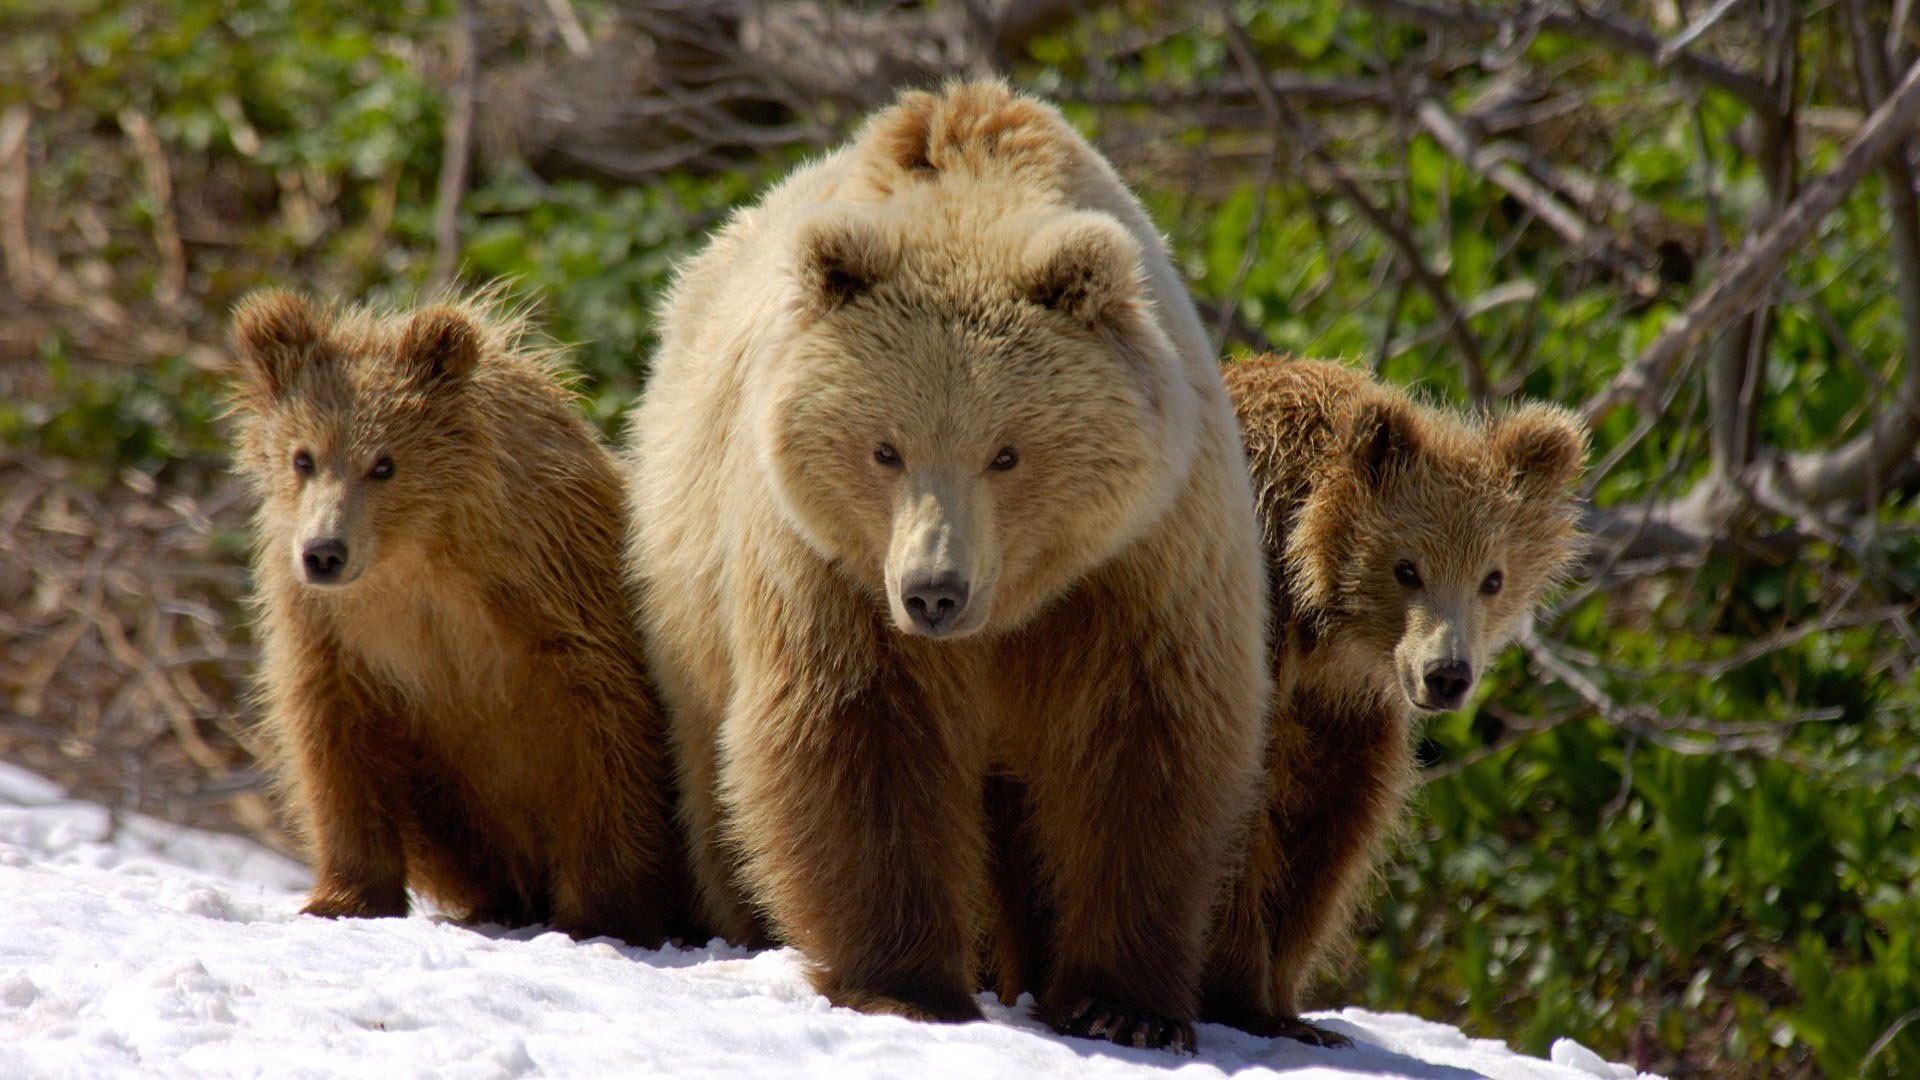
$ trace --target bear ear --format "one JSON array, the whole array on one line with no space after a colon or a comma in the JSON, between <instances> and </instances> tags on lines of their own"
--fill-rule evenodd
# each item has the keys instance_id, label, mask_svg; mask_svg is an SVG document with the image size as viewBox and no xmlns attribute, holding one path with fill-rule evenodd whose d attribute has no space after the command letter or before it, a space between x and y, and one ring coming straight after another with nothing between
<instances>
[{"instance_id":1,"label":"bear ear","mask_svg":"<svg viewBox=\"0 0 1920 1080\"><path fill-rule=\"evenodd\" d=\"M1417 418L1410 403L1389 396L1364 403L1356 413L1350 433L1349 453L1355 467L1367 483L1376 490L1383 489L1404 469L1418 451Z\"/></svg>"},{"instance_id":2,"label":"bear ear","mask_svg":"<svg viewBox=\"0 0 1920 1080\"><path fill-rule=\"evenodd\" d=\"M900 254L892 236L881 226L845 210L824 211L799 227L797 270L801 292L800 308L811 318L820 318L865 294L894 270Z\"/></svg>"},{"instance_id":3,"label":"bear ear","mask_svg":"<svg viewBox=\"0 0 1920 1080\"><path fill-rule=\"evenodd\" d=\"M1588 429L1574 414L1563 408L1531 402L1499 422L1493 434L1494 453L1509 468L1510 482L1516 490L1544 494L1566 491L1584 469L1588 445Z\"/></svg>"},{"instance_id":4,"label":"bear ear","mask_svg":"<svg viewBox=\"0 0 1920 1080\"><path fill-rule=\"evenodd\" d=\"M468 314L454 307L438 305L420 310L408 321L395 359L408 379L420 386L462 380L469 375L477 363L482 346L480 329Z\"/></svg>"},{"instance_id":5,"label":"bear ear","mask_svg":"<svg viewBox=\"0 0 1920 1080\"><path fill-rule=\"evenodd\" d=\"M1109 321L1114 307L1136 301L1141 293L1141 255L1138 243L1120 224L1102 213L1077 212L1046 226L1029 241L1026 251L1026 276L1023 284L1027 297L1036 304L1061 312L1091 326Z\"/></svg>"},{"instance_id":6,"label":"bear ear","mask_svg":"<svg viewBox=\"0 0 1920 1080\"><path fill-rule=\"evenodd\" d=\"M268 401L284 395L299 367L306 363L321 334L319 320L310 303L303 297L285 290L269 289L252 292L238 305L233 319L232 334L233 346L247 391Z\"/></svg>"}]
</instances>

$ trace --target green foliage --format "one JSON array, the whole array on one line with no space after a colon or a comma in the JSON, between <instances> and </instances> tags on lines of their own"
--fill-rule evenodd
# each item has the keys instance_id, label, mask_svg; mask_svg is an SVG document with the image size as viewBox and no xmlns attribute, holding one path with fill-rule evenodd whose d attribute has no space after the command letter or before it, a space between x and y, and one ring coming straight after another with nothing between
<instances>
[{"instance_id":1,"label":"green foliage","mask_svg":"<svg viewBox=\"0 0 1920 1080\"><path fill-rule=\"evenodd\" d=\"M158 356L150 368L75 369L62 338L52 335L41 342L38 359L48 379L50 392L40 400L0 402L0 440L46 455L98 464L100 481L122 466L150 472L182 459L218 459L225 447L213 423L221 408L216 386L200 371L177 356Z\"/></svg>"},{"instance_id":2,"label":"green foliage","mask_svg":"<svg viewBox=\"0 0 1920 1080\"><path fill-rule=\"evenodd\" d=\"M1696 732L1624 729L1596 718L1571 691L1504 656L1479 711L1433 720L1422 753L1444 771L1425 788L1412 832L1393 858L1354 990L1370 1005L1466 1018L1537 1053L1566 1033L1621 1059L1640 1046L1649 1063L1743 1063L1754 1072L1805 1072L1810 1057L1830 1076L1853 1076L1872 1041L1920 1001L1914 978L1913 899L1920 885L1920 685L1886 675L1886 658L1905 648L1884 624L1808 633L1765 651L1754 640L1817 621L1834 602L1834 579L1869 562L1910 567L1920 520L1911 506L1885 512L1871 549L1813 548L1787 565L1714 561L1690 576L1645 579L1628 595L1586 596L1550 624L1570 656L1588 656L1603 691L1624 707L1733 734L1786 724L1790 737L1727 753ZM1227 303L1276 350L1375 360L1388 378L1458 403L1464 397L1459 356L1422 291L1381 289L1379 266L1402 256L1303 169L1282 166L1269 192L1238 185L1196 214L1180 190L1148 191L1202 299ZM1516 282L1530 289L1525 302L1488 306L1471 320L1495 383L1571 404L1599 390L1675 316L1687 291L1637 304L1537 223L1522 226L1499 191L1427 140L1374 139L1364 130L1335 132L1336 149L1358 174L1396 178L1367 188L1386 205L1405 205L1413 236L1465 307ZM1758 426L1767 444L1798 449L1830 445L1858 423L1860 403L1895 373L1903 342L1877 179L1861 187L1785 272L1784 293L1809 299L1778 308ZM1581 88L1614 122L1568 146L1569 163L1610 179L1683 230L1706 231L1708 174L1724 230L1765 204L1767 189L1738 142L1746 107L1712 90L1699 96L1697 121L1713 160L1703 164L1694 110L1647 66L1544 33L1531 44L1533 57L1577 71ZM1286 70L1338 79L1370 74L1354 54L1380 48L1387 63L1417 69L1424 41L1361 12L1301 1L1240 7L1260 54ZM1600 506L1686 488L1702 465L1704 402L1680 396L1671 418L1622 451L1640 417L1616 413L1596 433L1596 457L1623 456L1594 486ZM1115 77L1141 90L1205 78L1202 44L1176 36ZM1883 1049L1872 1069L1889 1076L1920 1070L1920 1023ZM1362 47L1326 49L1328 33ZM1796 715L1829 717L1792 728Z\"/></svg>"},{"instance_id":3,"label":"green foliage","mask_svg":"<svg viewBox=\"0 0 1920 1080\"><path fill-rule=\"evenodd\" d=\"M1575 594L1547 626L1629 716L1686 718L1739 744L1755 725L1818 715L1762 749L1717 753L1698 731L1608 722L1513 651L1500 659L1476 708L1430 722L1422 755L1438 769L1391 864L1348 998L1455 1019L1538 1052L1568 1034L1608 1055L1688 1066L1745 1062L1755 1072L1856 1074L1874 1042L1920 1004L1920 945L1911 914L1920 888L1920 679L1885 659L1902 647L1886 619L1822 622L1847 574L1887 594L1845 602L1912 609L1910 568L1920 564L1920 506L1894 498L1870 521L1781 565L1722 559L1603 595ZM116 471L220 454L221 376L204 361L238 295L267 282L396 304L415 299L427 278L444 106L446 0L341 6L314 0L0 3L0 105L29 104L37 240L136 321L176 319L191 343L127 363L96 327L48 333L0 401L0 441ZM1747 107L1717 90L1677 92L1671 74L1568 35L1541 33L1447 83L1456 109L1521 61L1579 87L1603 121L1568 128L1552 156L1623 189L1699 250L1696 281L1640 300L1443 150L1369 113L1325 123L1332 144L1383 204L1406 214L1412 239L1463 306L1502 391L1571 403L1593 394L1655 337L1714 268L1705 237L1719 230L1730 248L1769 194L1750 157ZM1424 291L1396 288L1402 254L1316 175L1302 146L1280 145L1270 186L1257 183L1267 147L1176 124L1150 104L1068 108L1085 129L1164 135L1130 170L1200 297L1279 350L1378 362L1386 376L1446 401L1463 401L1462 365ZM460 208L464 281L507 278L557 339L576 344L589 412L611 433L639 383L672 264L789 160L749 170L625 185L545 179L520 166L483 161ZM1904 347L1877 178L1856 191L1785 271L1755 427L1770 446L1826 447L1857 425L1860 402L1891 376ZM1086 16L1030 44L1015 76L1044 92L1094 82L1118 95L1202 87L1234 64L1215 27L1146 35L1119 58L1106 45L1156 6L1093 6ZM1431 70L1431 31L1318 0L1238 1L1233 7L1266 62L1305 77L1348 79ZM1699 473L1706 404L1689 390L1644 434L1632 409L1612 414L1595 433L1596 458L1618 457L1590 491L1601 507L1685 488ZM157 303L156 205L121 124L127 110L149 118L167 152L192 251L183 310ZM1871 1061L1868 1076L1920 1072L1920 1023L1909 1024ZM1813 35L1803 80L1821 101L1852 76ZM1825 142L1804 148L1806 162L1831 161Z\"/></svg>"},{"instance_id":4,"label":"green foliage","mask_svg":"<svg viewBox=\"0 0 1920 1080\"><path fill-rule=\"evenodd\" d=\"M505 169L471 194L463 204L470 223L463 246L466 273L476 279L507 278L518 292L542 298L542 322L557 339L577 346L573 356L586 376L582 387L590 413L610 433L618 430L618 419L637 391L653 341L652 318L668 284L674 258L691 249L731 206L746 199L751 189L745 176L679 177L658 185L606 188L581 180L548 185L521 169Z\"/></svg>"}]
</instances>

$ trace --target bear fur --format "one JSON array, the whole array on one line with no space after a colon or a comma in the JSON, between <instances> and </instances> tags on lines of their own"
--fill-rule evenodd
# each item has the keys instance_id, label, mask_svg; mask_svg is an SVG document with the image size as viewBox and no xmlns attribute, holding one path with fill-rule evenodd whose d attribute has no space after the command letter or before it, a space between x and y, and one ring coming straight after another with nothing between
<instances>
[{"instance_id":1,"label":"bear fur","mask_svg":"<svg viewBox=\"0 0 1920 1080\"><path fill-rule=\"evenodd\" d=\"M1255 803L1268 697L1263 569L1239 433L1210 346L1157 233L1105 161L1050 107L988 81L907 94L871 118L848 146L802 169L735 216L681 272L663 312L661 346L629 436L636 526L631 549L652 668L669 709L686 827L706 916L736 941L773 935L801 948L828 999L863 1010L950 1021L980 1017L973 990L991 885L983 787L989 772L1024 785L1028 835L1056 949L1035 979L1041 1015L1062 1030L1148 1045L1190 1045L1208 912Z\"/></svg>"},{"instance_id":2,"label":"bear fur","mask_svg":"<svg viewBox=\"0 0 1920 1080\"><path fill-rule=\"evenodd\" d=\"M266 290L244 300L236 314L238 466L260 498L254 566L265 723L297 826L313 849L318 874L306 912L331 917L405 915L410 887L460 918L514 925L543 922L578 936L611 935L657 946L678 917L687 883L671 814L671 776L663 718L646 677L623 561L623 482L614 460L561 381L557 351L532 345L526 321L485 296L434 304L407 315L317 306L294 294Z\"/></svg>"},{"instance_id":3,"label":"bear fur","mask_svg":"<svg viewBox=\"0 0 1920 1080\"><path fill-rule=\"evenodd\" d=\"M1203 1019L1330 1044L1346 1040L1297 1020L1301 991L1323 960L1345 942L1365 880L1396 827L1415 777L1411 719L1464 705L1491 655L1526 618L1579 554L1578 511L1570 489L1586 463L1587 431L1572 413L1554 406L1527 403L1499 418L1469 418L1419 403L1359 370L1327 362L1269 358L1230 365L1225 376L1244 434L1273 588L1274 705L1266 756L1267 810L1253 822L1245 863L1216 920L1204 984Z\"/></svg>"}]
</instances>

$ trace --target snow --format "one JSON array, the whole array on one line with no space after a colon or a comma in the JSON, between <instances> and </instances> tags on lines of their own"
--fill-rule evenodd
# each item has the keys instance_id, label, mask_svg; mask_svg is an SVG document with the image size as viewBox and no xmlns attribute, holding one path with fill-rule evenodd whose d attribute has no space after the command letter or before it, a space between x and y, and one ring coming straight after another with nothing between
<instances>
[{"instance_id":1,"label":"snow","mask_svg":"<svg viewBox=\"0 0 1920 1080\"><path fill-rule=\"evenodd\" d=\"M1548 1062L1416 1017L1349 1008L1311 1018L1356 1040L1353 1050L1321 1049L1202 1024L1197 1058L1056 1036L1029 1016L1029 999L1009 1008L983 993L988 1023L934 1026L833 1008L811 990L793 950L754 953L724 945L644 950L532 929L469 928L436 916L332 922L299 915L308 875L300 865L242 839L199 832L69 799L44 780L0 762L0 1078L255 1076L456 1078L654 1076L937 1077L1030 1076L1249 1078L1409 1077L1424 1080L1633 1078L1568 1038L1554 1042Z\"/></svg>"}]
</instances>

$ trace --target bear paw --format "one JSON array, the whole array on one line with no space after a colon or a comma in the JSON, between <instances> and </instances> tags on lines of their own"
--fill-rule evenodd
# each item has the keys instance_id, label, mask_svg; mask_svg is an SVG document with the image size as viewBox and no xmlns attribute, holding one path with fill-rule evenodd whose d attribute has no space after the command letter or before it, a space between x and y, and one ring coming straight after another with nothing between
<instances>
[{"instance_id":1,"label":"bear paw","mask_svg":"<svg viewBox=\"0 0 1920 1080\"><path fill-rule=\"evenodd\" d=\"M408 902L404 889L374 891L334 889L319 889L314 892L301 913L326 918L369 918L405 916L408 912Z\"/></svg>"},{"instance_id":2,"label":"bear paw","mask_svg":"<svg viewBox=\"0 0 1920 1080\"><path fill-rule=\"evenodd\" d=\"M898 1016L924 1022L959 1023L985 1019L972 995L935 993L893 994L870 990L830 988L823 991L833 1004L869 1014Z\"/></svg>"},{"instance_id":3,"label":"bear paw","mask_svg":"<svg viewBox=\"0 0 1920 1080\"><path fill-rule=\"evenodd\" d=\"M1349 1037L1319 1026L1296 1016L1257 1016L1233 1025L1252 1034L1269 1038L1287 1037L1310 1045L1327 1048L1350 1048L1354 1045Z\"/></svg>"},{"instance_id":4,"label":"bear paw","mask_svg":"<svg viewBox=\"0 0 1920 1080\"><path fill-rule=\"evenodd\" d=\"M1090 997L1083 999L1068 1011L1064 1019L1054 1023L1054 1028L1062 1034L1093 1039L1103 1039L1117 1044L1146 1049L1166 1048L1176 1053L1191 1054L1197 1052L1197 1039L1191 1022L1169 1019L1149 1013L1121 1008Z\"/></svg>"}]
</instances>

